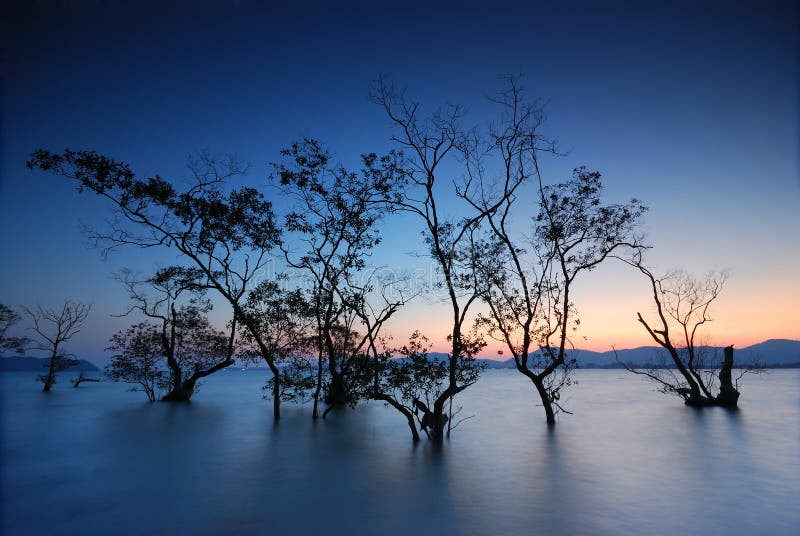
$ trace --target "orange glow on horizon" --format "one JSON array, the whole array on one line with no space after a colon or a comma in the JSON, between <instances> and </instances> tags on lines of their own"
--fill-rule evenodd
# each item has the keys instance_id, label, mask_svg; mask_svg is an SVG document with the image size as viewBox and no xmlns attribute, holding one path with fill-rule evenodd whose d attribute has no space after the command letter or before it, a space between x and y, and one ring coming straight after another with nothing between
<instances>
[{"instance_id":1,"label":"orange glow on horizon","mask_svg":"<svg viewBox=\"0 0 800 536\"><path fill-rule=\"evenodd\" d=\"M800 302L800 285L792 278L782 281L777 278L759 285L746 285L733 280L714 304L710 314L714 320L698 333L696 344L706 343L716 346L726 346L731 344L740 349L772 339L800 340L800 325L796 320L796 307ZM581 321L580 328L571 336L572 344L578 349L605 353L613 348L624 349L657 345L637 320L635 315L639 310L646 320L654 320L654 311L645 288L637 282L634 286L621 285L623 292L613 286L597 288L585 286L576 290L575 299ZM446 353L449 349L446 338L450 330L449 322L451 315L448 304L431 304L415 303L399 313L391 329L394 344L402 344L409 333L418 329L430 339L433 351ZM489 344L480 355L484 358L506 360L513 357L504 343L489 339ZM676 346L680 341L673 337Z\"/></svg>"}]
</instances>

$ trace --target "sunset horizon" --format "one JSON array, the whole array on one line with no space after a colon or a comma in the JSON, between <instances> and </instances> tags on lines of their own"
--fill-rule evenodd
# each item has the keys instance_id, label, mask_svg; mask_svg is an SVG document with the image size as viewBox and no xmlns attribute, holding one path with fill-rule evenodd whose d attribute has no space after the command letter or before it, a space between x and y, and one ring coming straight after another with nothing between
<instances>
[{"instance_id":1,"label":"sunset horizon","mask_svg":"<svg viewBox=\"0 0 800 536\"><path fill-rule=\"evenodd\" d=\"M364 0L135 0L9 0L3 3L0 93L0 533L12 536L198 535L285 536L523 535L591 536L703 534L796 535L800 526L800 322L800 3L796 0L532 0L371 2Z\"/></svg>"}]
</instances>

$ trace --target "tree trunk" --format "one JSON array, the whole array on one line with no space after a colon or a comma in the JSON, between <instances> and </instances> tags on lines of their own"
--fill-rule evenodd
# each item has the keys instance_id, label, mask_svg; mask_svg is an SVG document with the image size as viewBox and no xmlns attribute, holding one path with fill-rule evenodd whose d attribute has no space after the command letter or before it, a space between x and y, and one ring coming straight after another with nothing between
<instances>
[{"instance_id":1,"label":"tree trunk","mask_svg":"<svg viewBox=\"0 0 800 536\"><path fill-rule=\"evenodd\" d=\"M441 443L444 439L444 436L448 419L442 410L432 412L433 421L430 434L430 438L435 442Z\"/></svg>"},{"instance_id":2,"label":"tree trunk","mask_svg":"<svg viewBox=\"0 0 800 536\"><path fill-rule=\"evenodd\" d=\"M43 380L44 385L43 388L43 392L49 392L52 386L55 382L55 371L57 356L57 346L54 350L49 363L49 367L47 376Z\"/></svg>"},{"instance_id":3,"label":"tree trunk","mask_svg":"<svg viewBox=\"0 0 800 536\"><path fill-rule=\"evenodd\" d=\"M275 421L281 420L280 419L280 379L279 375L274 378L273 385L273 416Z\"/></svg>"},{"instance_id":4,"label":"tree trunk","mask_svg":"<svg viewBox=\"0 0 800 536\"><path fill-rule=\"evenodd\" d=\"M385 402L397 410L406 417L407 421L412 437L413 442L416 443L420 441L420 437L416 425L413 412L390 396L375 392L372 397L373 399Z\"/></svg>"},{"instance_id":5,"label":"tree trunk","mask_svg":"<svg viewBox=\"0 0 800 536\"><path fill-rule=\"evenodd\" d=\"M44 384L43 388L43 392L48 392L50 391L52 386L55 382L55 376L53 372L52 373L52 369L45 378L43 382Z\"/></svg>"},{"instance_id":6,"label":"tree trunk","mask_svg":"<svg viewBox=\"0 0 800 536\"><path fill-rule=\"evenodd\" d=\"M534 376L529 377L536 388L539 395L546 414L546 420L547 424L552 425L556 423L552 402L543 382Z\"/></svg>"},{"instance_id":7,"label":"tree trunk","mask_svg":"<svg viewBox=\"0 0 800 536\"><path fill-rule=\"evenodd\" d=\"M733 384L732 378L733 358L733 346L729 346L724 349L724 357L719 374L720 386L719 393L714 397L702 395L699 390L687 389L688 396L685 401L685 404L693 407L702 407L717 406L730 408L734 408L738 407L738 399L740 394Z\"/></svg>"},{"instance_id":8,"label":"tree trunk","mask_svg":"<svg viewBox=\"0 0 800 536\"><path fill-rule=\"evenodd\" d=\"M412 435L412 441L417 444L420 440L420 437L416 427L413 415L409 412L403 410L403 413L406 417L409 428Z\"/></svg>"},{"instance_id":9,"label":"tree trunk","mask_svg":"<svg viewBox=\"0 0 800 536\"><path fill-rule=\"evenodd\" d=\"M733 384L732 379L732 370L734 361L733 356L733 345L724 348L724 358L719 375L720 385L720 391L716 398L717 405L733 408L737 407L738 401L740 394Z\"/></svg>"},{"instance_id":10,"label":"tree trunk","mask_svg":"<svg viewBox=\"0 0 800 536\"><path fill-rule=\"evenodd\" d=\"M73 381L73 384L74 388L78 388L79 385L84 382L100 382L100 378L91 378L84 376L84 372L80 372L79 377Z\"/></svg>"},{"instance_id":11,"label":"tree trunk","mask_svg":"<svg viewBox=\"0 0 800 536\"><path fill-rule=\"evenodd\" d=\"M167 394L162 397L162 401L171 402L189 402L194 392L196 384L196 379L191 379L173 386L173 389Z\"/></svg>"},{"instance_id":12,"label":"tree trunk","mask_svg":"<svg viewBox=\"0 0 800 536\"><path fill-rule=\"evenodd\" d=\"M313 402L313 406L312 419L316 420L319 416L319 404L320 394L322 389L323 371L323 354L321 349L318 349L318 357L317 380L314 395Z\"/></svg>"},{"instance_id":13,"label":"tree trunk","mask_svg":"<svg viewBox=\"0 0 800 536\"><path fill-rule=\"evenodd\" d=\"M266 348L262 346L262 357L267 364L273 376L273 385L272 389L273 403L273 417L275 421L280 420L281 386L281 378L280 371L271 357Z\"/></svg>"},{"instance_id":14,"label":"tree trunk","mask_svg":"<svg viewBox=\"0 0 800 536\"><path fill-rule=\"evenodd\" d=\"M435 401L433 411L424 412L423 424L425 424L425 420L427 419L430 430L429 435L430 439L439 443L443 442L447 424L448 418L444 413L444 403L451 397L442 395Z\"/></svg>"},{"instance_id":15,"label":"tree trunk","mask_svg":"<svg viewBox=\"0 0 800 536\"><path fill-rule=\"evenodd\" d=\"M326 414L332 409L343 407L347 404L348 399L344 383L344 376L340 371L332 372L331 373L331 381L329 391L325 397L325 401L329 406L325 412Z\"/></svg>"}]
</instances>

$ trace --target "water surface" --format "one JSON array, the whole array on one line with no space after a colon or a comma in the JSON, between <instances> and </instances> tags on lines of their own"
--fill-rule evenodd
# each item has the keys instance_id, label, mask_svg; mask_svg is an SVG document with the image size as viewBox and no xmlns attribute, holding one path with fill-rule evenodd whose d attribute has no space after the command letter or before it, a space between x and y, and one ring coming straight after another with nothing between
<instances>
[{"instance_id":1,"label":"water surface","mask_svg":"<svg viewBox=\"0 0 800 536\"><path fill-rule=\"evenodd\" d=\"M376 402L311 423L309 407L286 406L279 426L272 423L270 402L261 398L266 371L225 371L207 380L189 405L148 404L141 393L130 393L122 383L84 384L73 390L64 374L50 395L40 393L31 373L2 373L2 527L4 534L318 534L552 534L796 534L800 525L800 370L783 370L745 379L740 411L687 409L679 400L654 392L652 386L620 371L578 370L579 385L565 394L574 415L563 415L555 429L548 429L529 383L513 370L490 371L461 397L463 422L441 450L425 442L414 448L403 417Z\"/></svg>"}]
</instances>

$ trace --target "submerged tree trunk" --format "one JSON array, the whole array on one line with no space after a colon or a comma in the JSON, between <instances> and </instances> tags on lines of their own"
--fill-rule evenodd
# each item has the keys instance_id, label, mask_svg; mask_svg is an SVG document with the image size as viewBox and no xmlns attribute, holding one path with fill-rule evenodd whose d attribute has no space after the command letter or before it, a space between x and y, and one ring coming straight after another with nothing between
<instances>
[{"instance_id":1,"label":"submerged tree trunk","mask_svg":"<svg viewBox=\"0 0 800 536\"><path fill-rule=\"evenodd\" d=\"M321 349L318 349L318 357L317 372L316 385L313 400L313 406L312 419L316 420L319 416L319 402L322 389L323 373L323 354Z\"/></svg>"},{"instance_id":2,"label":"submerged tree trunk","mask_svg":"<svg viewBox=\"0 0 800 536\"><path fill-rule=\"evenodd\" d=\"M81 383L86 382L100 382L100 378L92 378L86 377L83 371L81 371L78 377L72 382L74 388L78 388Z\"/></svg>"},{"instance_id":3,"label":"submerged tree trunk","mask_svg":"<svg viewBox=\"0 0 800 536\"><path fill-rule=\"evenodd\" d=\"M189 402L195 390L197 380L193 377L188 380L183 382L179 381L174 384L172 390L162 397L162 401L171 402Z\"/></svg>"},{"instance_id":4,"label":"submerged tree trunk","mask_svg":"<svg viewBox=\"0 0 800 536\"><path fill-rule=\"evenodd\" d=\"M732 370L734 362L733 355L733 345L724 348L724 359L721 365L719 374L720 386L718 394L714 397L706 390L707 395L701 393L696 384L692 384L693 388L687 389L685 401L686 405L694 407L702 407L717 406L721 407L734 408L738 407L738 400L740 393L735 387L732 380Z\"/></svg>"},{"instance_id":5,"label":"submerged tree trunk","mask_svg":"<svg viewBox=\"0 0 800 536\"><path fill-rule=\"evenodd\" d=\"M41 378L44 384L43 388L43 392L49 392L52 386L55 382L55 372L57 357L57 346L53 352L49 363L49 367L47 376Z\"/></svg>"},{"instance_id":6,"label":"submerged tree trunk","mask_svg":"<svg viewBox=\"0 0 800 536\"><path fill-rule=\"evenodd\" d=\"M720 385L720 391L716 398L718 405L725 407L729 407L733 408L737 407L738 401L740 394L732 382L733 354L733 345L724 348L724 358L719 375Z\"/></svg>"},{"instance_id":7,"label":"submerged tree trunk","mask_svg":"<svg viewBox=\"0 0 800 536\"><path fill-rule=\"evenodd\" d=\"M344 407L348 401L348 397L344 382L344 377L343 373L334 369L331 369L331 378L330 387L325 399L326 404L328 404L328 407L324 413L323 417L332 410L337 408Z\"/></svg>"},{"instance_id":8,"label":"submerged tree trunk","mask_svg":"<svg viewBox=\"0 0 800 536\"><path fill-rule=\"evenodd\" d=\"M534 375L529 376L539 395L546 414L546 421L548 425L552 425L556 423L552 402L543 381Z\"/></svg>"},{"instance_id":9,"label":"submerged tree trunk","mask_svg":"<svg viewBox=\"0 0 800 536\"><path fill-rule=\"evenodd\" d=\"M448 418L444 411L444 404L452 397L443 395L435 401L433 411L428 410L427 406L418 401L418 406L423 412L422 427L425 428L426 423L430 430L429 435L430 439L436 442L443 442L447 426Z\"/></svg>"},{"instance_id":10,"label":"submerged tree trunk","mask_svg":"<svg viewBox=\"0 0 800 536\"><path fill-rule=\"evenodd\" d=\"M373 399L385 402L400 412L406 419L412 436L412 440L416 443L420 441L420 437L416 425L413 412L412 412L406 407L390 396L381 393L375 392L372 397Z\"/></svg>"},{"instance_id":11,"label":"submerged tree trunk","mask_svg":"<svg viewBox=\"0 0 800 536\"><path fill-rule=\"evenodd\" d=\"M275 364L274 360L269 359L265 359L273 375L272 395L273 399L273 417L275 421L280 420L281 390L281 380L280 371Z\"/></svg>"},{"instance_id":12,"label":"submerged tree trunk","mask_svg":"<svg viewBox=\"0 0 800 536\"><path fill-rule=\"evenodd\" d=\"M273 416L276 421L280 419L280 379L279 375L276 375L273 382Z\"/></svg>"},{"instance_id":13,"label":"submerged tree trunk","mask_svg":"<svg viewBox=\"0 0 800 536\"><path fill-rule=\"evenodd\" d=\"M52 363L51 363L49 371L47 376L42 378L44 384L43 388L43 392L49 392L52 386L55 382L55 378L54 367Z\"/></svg>"}]
</instances>

